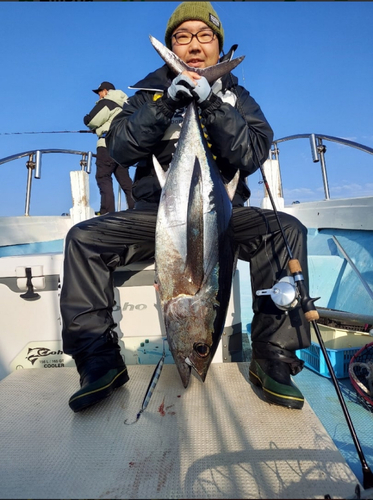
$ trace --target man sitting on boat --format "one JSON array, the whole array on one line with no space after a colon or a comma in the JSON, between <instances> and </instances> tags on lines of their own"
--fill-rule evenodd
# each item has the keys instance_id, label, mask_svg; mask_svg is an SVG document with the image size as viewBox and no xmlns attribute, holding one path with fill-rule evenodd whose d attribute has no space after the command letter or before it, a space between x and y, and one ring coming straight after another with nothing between
<instances>
[{"instance_id":1,"label":"man sitting on boat","mask_svg":"<svg viewBox=\"0 0 373 500\"><path fill-rule=\"evenodd\" d=\"M114 302L113 272L117 265L125 265L154 257L154 243L157 212L161 189L153 168L152 157L153 153L166 171L169 165L176 146L185 107L195 98L218 168L228 181L240 169L240 180L233 202L233 228L239 258L250 262L252 291L270 288L287 273L288 256L274 211L244 206L250 195L245 178L255 172L267 158L273 137L273 132L258 104L232 74L225 75L206 93L206 86L196 86L191 97L188 80L172 73L165 64L132 87L138 90L112 122L106 141L110 155L125 168L136 164L135 180L132 192L135 200L135 209L112 213L79 223L70 230L66 238L63 285L61 295L64 351L74 358L80 377L81 388L70 397L69 405L76 412L100 401L128 381L127 369L121 355L112 314ZM254 315L251 328L252 356L250 367L250 380L263 390L263 395L268 402L296 409L303 408L304 396L290 379L304 367L294 352L310 345L310 328L299 305L288 312L277 309L270 296L261 296L254 299ZM191 67L202 68L217 64L223 47L224 31L220 20L210 2L188 2L180 3L169 19L165 35L166 45ZM281 222L295 259L300 262L306 283L308 283L306 228L294 217L281 212Z\"/></svg>"}]
</instances>

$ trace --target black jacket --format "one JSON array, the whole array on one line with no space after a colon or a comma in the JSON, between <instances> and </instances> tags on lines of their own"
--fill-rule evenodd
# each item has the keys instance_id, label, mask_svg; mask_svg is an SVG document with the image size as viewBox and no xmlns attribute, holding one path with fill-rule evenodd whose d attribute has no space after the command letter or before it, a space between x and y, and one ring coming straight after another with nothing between
<instances>
[{"instance_id":1,"label":"black jacket","mask_svg":"<svg viewBox=\"0 0 373 500\"><path fill-rule=\"evenodd\" d=\"M139 89L124 105L123 109L113 120L106 141L109 153L117 162L126 167L137 165L133 188L133 197L138 202L158 203L161 191L152 163L153 153L166 171L174 153L183 113L171 109L166 91L175 75L164 65L131 88ZM228 73L221 79L221 89L212 94L211 98L204 102L200 109L202 122L209 136L208 141L212 145L211 150L216 157L216 162L223 176L229 181L238 169L242 172L233 203L236 206L243 205L250 195L245 178L259 168L259 162L263 162L267 159L273 137L273 133L259 106L246 89L239 85L236 77ZM252 144L255 143L259 158L257 158Z\"/></svg>"}]
</instances>

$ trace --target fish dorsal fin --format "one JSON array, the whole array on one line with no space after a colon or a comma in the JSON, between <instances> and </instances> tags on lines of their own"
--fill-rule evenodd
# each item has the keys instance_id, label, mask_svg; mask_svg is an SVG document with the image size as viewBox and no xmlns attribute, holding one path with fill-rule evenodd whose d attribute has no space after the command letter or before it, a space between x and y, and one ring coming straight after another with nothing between
<instances>
[{"instance_id":1,"label":"fish dorsal fin","mask_svg":"<svg viewBox=\"0 0 373 500\"><path fill-rule=\"evenodd\" d=\"M237 170L235 175L231 180L229 183L225 184L225 186L229 199L232 201L234 197L236 191L240 176L240 172L241 171Z\"/></svg>"},{"instance_id":2,"label":"fish dorsal fin","mask_svg":"<svg viewBox=\"0 0 373 500\"><path fill-rule=\"evenodd\" d=\"M166 181L167 176L167 172L165 172L155 156L154 155L152 156L154 168L159 182L162 189L163 189L164 186Z\"/></svg>"},{"instance_id":3,"label":"fish dorsal fin","mask_svg":"<svg viewBox=\"0 0 373 500\"><path fill-rule=\"evenodd\" d=\"M173 52L152 36L149 35L150 40L154 48L170 68L173 71L177 74L187 71L195 72L200 75L205 77L210 84L225 74L233 70L237 65L241 63L245 56L239 57L233 60L226 60L215 65L204 68L198 68L190 67Z\"/></svg>"}]
</instances>

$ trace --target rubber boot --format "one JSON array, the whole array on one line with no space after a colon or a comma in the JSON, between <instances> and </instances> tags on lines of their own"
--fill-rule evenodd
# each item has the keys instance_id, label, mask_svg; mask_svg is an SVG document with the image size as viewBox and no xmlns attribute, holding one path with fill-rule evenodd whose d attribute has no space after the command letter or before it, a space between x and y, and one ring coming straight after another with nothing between
<instances>
[{"instance_id":1,"label":"rubber boot","mask_svg":"<svg viewBox=\"0 0 373 500\"><path fill-rule=\"evenodd\" d=\"M74 412L78 412L97 403L102 400L110 396L115 389L125 384L129 379L127 369L120 351L119 345L114 342L109 342L82 359L75 359L78 371L80 374L80 382L81 388L70 397L69 406Z\"/></svg>"},{"instance_id":2,"label":"rubber boot","mask_svg":"<svg viewBox=\"0 0 373 500\"><path fill-rule=\"evenodd\" d=\"M287 407L293 409L301 409L304 404L304 396L292 381L290 375L290 368L288 363L273 359L252 359L249 368L249 378L252 383L263 390L263 395L267 402Z\"/></svg>"}]
</instances>

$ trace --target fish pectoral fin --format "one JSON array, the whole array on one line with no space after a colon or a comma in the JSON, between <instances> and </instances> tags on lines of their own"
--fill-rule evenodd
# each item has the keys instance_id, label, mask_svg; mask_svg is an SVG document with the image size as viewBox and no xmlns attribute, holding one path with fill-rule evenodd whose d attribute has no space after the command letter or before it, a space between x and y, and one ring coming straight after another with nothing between
<instances>
[{"instance_id":1,"label":"fish pectoral fin","mask_svg":"<svg viewBox=\"0 0 373 500\"><path fill-rule=\"evenodd\" d=\"M204 241L203 200L201 164L196 156L194 165L188 203L187 220L187 252L185 266L186 275L190 277L189 281L194 284L197 289L201 287L204 277Z\"/></svg>"},{"instance_id":2,"label":"fish pectoral fin","mask_svg":"<svg viewBox=\"0 0 373 500\"><path fill-rule=\"evenodd\" d=\"M234 197L237 187L240 176L240 172L241 171L237 170L235 175L231 180L229 183L225 184L225 186L229 199L232 201Z\"/></svg>"},{"instance_id":3,"label":"fish pectoral fin","mask_svg":"<svg viewBox=\"0 0 373 500\"><path fill-rule=\"evenodd\" d=\"M167 172L165 172L155 156L153 155L152 154L153 163L156 174L161 187L162 188L164 187L166 180L167 176Z\"/></svg>"}]
</instances>

